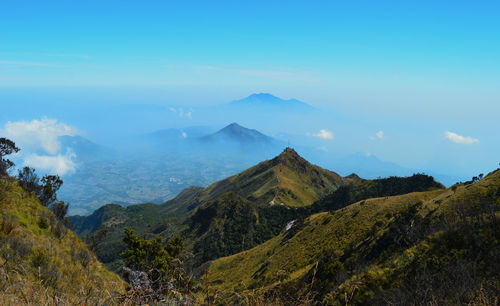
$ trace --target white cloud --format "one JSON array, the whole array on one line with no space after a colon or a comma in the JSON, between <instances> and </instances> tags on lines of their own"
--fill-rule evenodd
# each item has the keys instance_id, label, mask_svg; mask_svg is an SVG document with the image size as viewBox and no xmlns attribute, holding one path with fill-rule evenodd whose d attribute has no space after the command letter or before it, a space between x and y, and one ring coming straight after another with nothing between
<instances>
[{"instance_id":1,"label":"white cloud","mask_svg":"<svg viewBox=\"0 0 500 306\"><path fill-rule=\"evenodd\" d=\"M178 114L178 116L182 118L185 117L189 119L192 119L192 111L185 112L183 108L179 108L169 107L169 110L174 113Z\"/></svg>"},{"instance_id":2,"label":"white cloud","mask_svg":"<svg viewBox=\"0 0 500 306\"><path fill-rule=\"evenodd\" d=\"M4 127L0 132L7 138L12 139L20 149L35 150L41 149L50 154L57 154L60 149L60 144L57 137L67 135L74 136L78 133L75 129L63 123L59 123L54 119L43 118L40 120L35 120L28 122L27 121L7 122Z\"/></svg>"},{"instance_id":3,"label":"white cloud","mask_svg":"<svg viewBox=\"0 0 500 306\"><path fill-rule=\"evenodd\" d=\"M377 132L377 134L376 132L374 136L370 136L371 141L372 140L379 139L383 139L385 136L384 132L381 130Z\"/></svg>"},{"instance_id":4,"label":"white cloud","mask_svg":"<svg viewBox=\"0 0 500 306\"><path fill-rule=\"evenodd\" d=\"M334 136L332 132L324 129L323 129L318 132L320 133L314 134L312 135L315 137L316 137L327 140L331 140L334 139Z\"/></svg>"},{"instance_id":5,"label":"white cloud","mask_svg":"<svg viewBox=\"0 0 500 306\"><path fill-rule=\"evenodd\" d=\"M75 162L72 160L77 156L70 151L69 151L64 155L59 154L53 156L45 155L31 154L25 158L24 163L27 166L33 167L39 170L49 172L47 173L60 175L62 176L68 173L74 172L76 168Z\"/></svg>"},{"instance_id":6,"label":"white cloud","mask_svg":"<svg viewBox=\"0 0 500 306\"><path fill-rule=\"evenodd\" d=\"M445 132L445 137L449 140L455 143L460 144L470 145L473 144L478 143L481 141L479 139L470 137L468 136L464 136L448 131Z\"/></svg>"}]
</instances>

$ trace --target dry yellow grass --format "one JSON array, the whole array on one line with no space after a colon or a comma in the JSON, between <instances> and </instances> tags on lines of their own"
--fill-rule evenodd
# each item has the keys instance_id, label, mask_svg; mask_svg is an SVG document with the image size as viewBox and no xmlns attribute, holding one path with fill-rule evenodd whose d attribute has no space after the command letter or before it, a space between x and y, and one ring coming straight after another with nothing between
<instances>
[{"instance_id":1,"label":"dry yellow grass","mask_svg":"<svg viewBox=\"0 0 500 306\"><path fill-rule=\"evenodd\" d=\"M64 227L47 208L42 206L37 199L23 191L17 184L15 180L6 181L0 179L0 242L1 246L0 257L0 305L89 305L112 304L115 296L124 292L125 284L119 276L108 271L106 267L98 261L83 242L72 232Z\"/></svg>"}]
</instances>

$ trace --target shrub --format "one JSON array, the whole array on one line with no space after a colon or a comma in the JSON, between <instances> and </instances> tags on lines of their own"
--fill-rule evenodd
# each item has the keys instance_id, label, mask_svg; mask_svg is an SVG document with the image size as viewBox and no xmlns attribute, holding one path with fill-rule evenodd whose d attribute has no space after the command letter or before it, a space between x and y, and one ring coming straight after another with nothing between
<instances>
[{"instance_id":1,"label":"shrub","mask_svg":"<svg viewBox=\"0 0 500 306\"><path fill-rule=\"evenodd\" d=\"M50 207L50 209L54 214L59 221L61 221L66 222L65 218L68 210L69 205L62 201L61 201L53 203Z\"/></svg>"},{"instance_id":2,"label":"shrub","mask_svg":"<svg viewBox=\"0 0 500 306\"><path fill-rule=\"evenodd\" d=\"M0 231L6 235L9 235L18 225L19 227L19 218L16 216L8 214L4 214L6 215L2 215L0 222Z\"/></svg>"},{"instance_id":3,"label":"shrub","mask_svg":"<svg viewBox=\"0 0 500 306\"><path fill-rule=\"evenodd\" d=\"M31 252L33 246L32 245L29 241L25 241L20 239L16 237L11 237L8 239L8 243L10 247L16 256L20 258L24 258L28 256Z\"/></svg>"},{"instance_id":4,"label":"shrub","mask_svg":"<svg viewBox=\"0 0 500 306\"><path fill-rule=\"evenodd\" d=\"M92 256L89 251L88 251L85 249L77 250L77 251L72 249L70 254L74 262L80 262L81 265L86 268L92 260Z\"/></svg>"},{"instance_id":5,"label":"shrub","mask_svg":"<svg viewBox=\"0 0 500 306\"><path fill-rule=\"evenodd\" d=\"M61 274L58 270L57 266L54 262L50 263L44 267L39 269L39 276L42 283L45 287L51 287L55 289L57 289L57 280L60 278Z\"/></svg>"},{"instance_id":6,"label":"shrub","mask_svg":"<svg viewBox=\"0 0 500 306\"><path fill-rule=\"evenodd\" d=\"M44 217L45 216L40 216L38 223L38 224L41 229L45 229L49 228L50 224L48 218Z\"/></svg>"},{"instance_id":7,"label":"shrub","mask_svg":"<svg viewBox=\"0 0 500 306\"><path fill-rule=\"evenodd\" d=\"M0 180L0 202L1 202L6 198L8 189L7 190L7 185L5 184Z\"/></svg>"},{"instance_id":8,"label":"shrub","mask_svg":"<svg viewBox=\"0 0 500 306\"><path fill-rule=\"evenodd\" d=\"M59 239L63 238L67 233L67 229L65 225L60 221L56 222L55 226L53 226L53 232L55 236Z\"/></svg>"},{"instance_id":9,"label":"shrub","mask_svg":"<svg viewBox=\"0 0 500 306\"><path fill-rule=\"evenodd\" d=\"M164 246L160 237L151 240L147 240L134 234L133 230L127 227L125 230L125 236L124 241L127 245L127 249L120 254L124 260L125 265L124 269L131 284L134 290L130 296L126 297L127 301L135 303L144 303L161 299L161 297L170 296L180 293L189 294L192 283L191 278L188 277L184 269L184 264L180 258L183 245L182 239L178 236L171 240Z\"/></svg>"},{"instance_id":10,"label":"shrub","mask_svg":"<svg viewBox=\"0 0 500 306\"><path fill-rule=\"evenodd\" d=\"M43 249L37 249L32 252L32 254L31 263L34 268L38 269L47 267L49 263L49 259L47 251Z\"/></svg>"}]
</instances>

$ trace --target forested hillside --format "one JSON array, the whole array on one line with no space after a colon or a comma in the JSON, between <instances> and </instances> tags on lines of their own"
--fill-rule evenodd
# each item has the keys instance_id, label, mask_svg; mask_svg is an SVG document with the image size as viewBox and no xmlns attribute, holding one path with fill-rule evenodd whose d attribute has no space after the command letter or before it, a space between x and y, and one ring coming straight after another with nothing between
<instances>
[{"instance_id":1,"label":"forested hillside","mask_svg":"<svg viewBox=\"0 0 500 306\"><path fill-rule=\"evenodd\" d=\"M364 200L336 210L312 215L301 223L294 223L278 236L248 251L213 261L205 275L215 295L222 301L233 301L240 294L249 294L256 291L269 298L276 297L286 303L308 299L327 304L400 304L475 304L492 305L497 304L500 293L500 267L497 262L500 257L500 233L498 212L500 208L500 169L479 181L456 185L451 188Z\"/></svg>"}]
</instances>

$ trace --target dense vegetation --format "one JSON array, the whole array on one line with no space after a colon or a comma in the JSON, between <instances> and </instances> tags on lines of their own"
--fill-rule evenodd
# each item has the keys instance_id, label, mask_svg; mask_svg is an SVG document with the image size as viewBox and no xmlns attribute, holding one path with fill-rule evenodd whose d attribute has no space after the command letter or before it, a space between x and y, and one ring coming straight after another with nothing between
<instances>
[{"instance_id":1,"label":"dense vegetation","mask_svg":"<svg viewBox=\"0 0 500 306\"><path fill-rule=\"evenodd\" d=\"M134 234L132 228L126 228L124 241L128 247L120 254L124 261L124 271L132 287L128 294L123 297L122 302L126 304L145 304L161 301L167 304L191 304L194 300L191 294L194 282L185 270L183 260L186 255L182 254L183 244L182 239L178 236L168 242L164 245L160 237L150 240L145 239Z\"/></svg>"},{"instance_id":2,"label":"dense vegetation","mask_svg":"<svg viewBox=\"0 0 500 306\"><path fill-rule=\"evenodd\" d=\"M212 292L222 302L236 301L242 296L256 293L272 301L278 297L281 302L293 304L306 300L330 304L477 304L490 305L497 304L500 288L498 259L500 255L499 217L500 203L500 169L481 180L466 184L460 184L449 190L439 189L431 191L361 201L336 210L312 215L297 229L291 229L251 250L213 261L205 277L210 284Z\"/></svg>"},{"instance_id":3,"label":"dense vegetation","mask_svg":"<svg viewBox=\"0 0 500 306\"><path fill-rule=\"evenodd\" d=\"M189 229L185 232L186 236L195 240L194 251L200 263L249 249L270 239L279 234L289 222L294 221L294 231L300 227L304 219L314 213L339 209L360 200L377 197L382 197L409 193L414 192L445 188L440 184L435 182L432 177L420 173L407 178L392 177L370 181L366 180L360 180L355 183L342 186L324 198L309 206L295 208L279 205L266 205L262 206L256 205L232 193L228 193L216 200L200 206L188 219Z\"/></svg>"}]
</instances>

